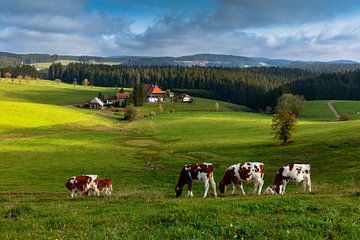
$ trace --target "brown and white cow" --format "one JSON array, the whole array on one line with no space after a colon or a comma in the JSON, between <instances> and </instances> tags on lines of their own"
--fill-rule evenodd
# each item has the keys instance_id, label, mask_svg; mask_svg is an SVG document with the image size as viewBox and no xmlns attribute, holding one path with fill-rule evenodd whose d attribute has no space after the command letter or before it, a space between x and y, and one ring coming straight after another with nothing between
<instances>
[{"instance_id":1,"label":"brown and white cow","mask_svg":"<svg viewBox=\"0 0 360 240\"><path fill-rule=\"evenodd\" d=\"M303 185L303 192L307 192L306 191L307 188L310 193L311 191L311 187L310 168L311 170L310 164L289 164L282 167L278 170L272 186L270 186L266 189L265 193L274 194L284 194L287 184L291 181L304 184Z\"/></svg>"},{"instance_id":2,"label":"brown and white cow","mask_svg":"<svg viewBox=\"0 0 360 240\"><path fill-rule=\"evenodd\" d=\"M221 194L225 193L229 184L232 184L233 187L232 194L234 194L236 189L236 185L239 184L243 195L245 195L245 192L243 188L243 182L254 182L254 188L253 192L260 195L264 182L263 177L264 179L264 164L259 162L246 162L242 164L240 163L228 167L222 179L219 183L219 189Z\"/></svg>"},{"instance_id":3,"label":"brown and white cow","mask_svg":"<svg viewBox=\"0 0 360 240\"><path fill-rule=\"evenodd\" d=\"M97 186L100 192L104 192L106 196L107 195L111 195L112 191L112 179L110 178L98 178L98 184Z\"/></svg>"},{"instance_id":4,"label":"brown and white cow","mask_svg":"<svg viewBox=\"0 0 360 240\"><path fill-rule=\"evenodd\" d=\"M85 175L81 176L73 176L67 181L66 186L70 192L70 195L72 198L79 192L83 194L88 194L90 190L91 191L98 195L99 191L97 187L98 181L97 183L98 176L96 175Z\"/></svg>"},{"instance_id":5,"label":"brown and white cow","mask_svg":"<svg viewBox=\"0 0 360 240\"><path fill-rule=\"evenodd\" d=\"M186 183L188 186L188 197L193 197L192 186L192 182L195 181L203 181L205 186L205 191L203 197L207 197L208 192L209 188L209 183L210 183L213 189L214 194L215 198L217 196L216 189L216 185L214 180L213 171L213 165L210 163L203 163L199 164L185 165L182 169L179 177L178 182L175 188L176 197L179 197L182 193L183 187Z\"/></svg>"}]
</instances>

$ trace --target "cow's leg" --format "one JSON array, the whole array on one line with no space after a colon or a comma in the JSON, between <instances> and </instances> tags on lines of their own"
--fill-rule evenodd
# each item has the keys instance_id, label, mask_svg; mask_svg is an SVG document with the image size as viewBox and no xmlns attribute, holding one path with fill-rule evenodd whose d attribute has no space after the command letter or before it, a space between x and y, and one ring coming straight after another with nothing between
<instances>
[{"instance_id":1,"label":"cow's leg","mask_svg":"<svg viewBox=\"0 0 360 240\"><path fill-rule=\"evenodd\" d=\"M232 189L232 194L235 194L236 188L236 184L232 183L233 191Z\"/></svg>"},{"instance_id":2,"label":"cow's leg","mask_svg":"<svg viewBox=\"0 0 360 240\"><path fill-rule=\"evenodd\" d=\"M246 195L243 187L243 183L241 182L239 183L241 191L244 196Z\"/></svg>"},{"instance_id":3,"label":"cow's leg","mask_svg":"<svg viewBox=\"0 0 360 240\"><path fill-rule=\"evenodd\" d=\"M188 185L188 197L193 197L192 186L192 182L189 182Z\"/></svg>"},{"instance_id":4,"label":"cow's leg","mask_svg":"<svg viewBox=\"0 0 360 240\"><path fill-rule=\"evenodd\" d=\"M262 188L264 183L264 180L260 178L258 180L258 190L257 194L260 195L261 195Z\"/></svg>"},{"instance_id":5,"label":"cow's leg","mask_svg":"<svg viewBox=\"0 0 360 240\"><path fill-rule=\"evenodd\" d=\"M71 198L73 198L75 194L75 191L71 191L70 194Z\"/></svg>"},{"instance_id":6,"label":"cow's leg","mask_svg":"<svg viewBox=\"0 0 360 240\"><path fill-rule=\"evenodd\" d=\"M254 180L253 194L256 194L257 188L258 190L259 183L257 179Z\"/></svg>"},{"instance_id":7,"label":"cow's leg","mask_svg":"<svg viewBox=\"0 0 360 240\"><path fill-rule=\"evenodd\" d=\"M202 197L206 198L208 193L209 187L209 179L206 178L204 181L205 189L204 196Z\"/></svg>"},{"instance_id":8,"label":"cow's leg","mask_svg":"<svg viewBox=\"0 0 360 240\"><path fill-rule=\"evenodd\" d=\"M312 190L311 187L311 180L309 176L307 177L306 178L304 182L306 182L305 191L306 193L306 185L308 188L308 190L310 194Z\"/></svg>"},{"instance_id":9,"label":"cow's leg","mask_svg":"<svg viewBox=\"0 0 360 240\"><path fill-rule=\"evenodd\" d=\"M213 175L211 175L210 179L210 183L213 189L214 196L217 197L216 187L216 183L215 183Z\"/></svg>"},{"instance_id":10,"label":"cow's leg","mask_svg":"<svg viewBox=\"0 0 360 240\"><path fill-rule=\"evenodd\" d=\"M287 185L289 182L290 181L286 181L286 180L282 182L282 193L280 194L285 194L285 192Z\"/></svg>"}]
</instances>

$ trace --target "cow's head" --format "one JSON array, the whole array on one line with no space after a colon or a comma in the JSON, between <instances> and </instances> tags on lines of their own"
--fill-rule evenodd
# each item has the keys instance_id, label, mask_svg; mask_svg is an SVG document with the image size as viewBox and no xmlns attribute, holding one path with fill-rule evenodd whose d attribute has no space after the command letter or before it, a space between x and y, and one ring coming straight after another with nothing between
<instances>
[{"instance_id":1,"label":"cow's head","mask_svg":"<svg viewBox=\"0 0 360 240\"><path fill-rule=\"evenodd\" d=\"M72 177L67 181L65 185L66 185L66 187L70 190L72 190L76 188L76 182L77 184L76 179L76 177L74 176Z\"/></svg>"},{"instance_id":2,"label":"cow's head","mask_svg":"<svg viewBox=\"0 0 360 240\"><path fill-rule=\"evenodd\" d=\"M274 185L271 185L267 187L264 193L267 194L274 194L272 195L277 194L276 190L275 192L276 188Z\"/></svg>"},{"instance_id":3,"label":"cow's head","mask_svg":"<svg viewBox=\"0 0 360 240\"><path fill-rule=\"evenodd\" d=\"M179 185L176 185L175 190L175 196L177 197L181 196L183 190L183 186Z\"/></svg>"},{"instance_id":4,"label":"cow's head","mask_svg":"<svg viewBox=\"0 0 360 240\"><path fill-rule=\"evenodd\" d=\"M227 188L227 186L224 182L220 181L219 184L219 190L221 194L224 194L226 192Z\"/></svg>"}]
</instances>

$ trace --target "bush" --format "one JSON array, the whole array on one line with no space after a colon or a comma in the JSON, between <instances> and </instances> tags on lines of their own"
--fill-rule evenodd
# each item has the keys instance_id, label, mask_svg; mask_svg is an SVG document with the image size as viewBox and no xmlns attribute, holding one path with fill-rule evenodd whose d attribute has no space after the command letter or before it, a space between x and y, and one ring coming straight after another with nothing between
<instances>
[{"instance_id":1,"label":"bush","mask_svg":"<svg viewBox=\"0 0 360 240\"><path fill-rule=\"evenodd\" d=\"M151 111L149 114L149 116L156 116L158 114L154 111Z\"/></svg>"},{"instance_id":2,"label":"bush","mask_svg":"<svg viewBox=\"0 0 360 240\"><path fill-rule=\"evenodd\" d=\"M126 110L124 117L124 120L132 121L136 118L138 114L137 109L131 106Z\"/></svg>"},{"instance_id":3,"label":"bush","mask_svg":"<svg viewBox=\"0 0 360 240\"><path fill-rule=\"evenodd\" d=\"M345 121L352 120L352 116L349 114L340 114L339 121Z\"/></svg>"}]
</instances>

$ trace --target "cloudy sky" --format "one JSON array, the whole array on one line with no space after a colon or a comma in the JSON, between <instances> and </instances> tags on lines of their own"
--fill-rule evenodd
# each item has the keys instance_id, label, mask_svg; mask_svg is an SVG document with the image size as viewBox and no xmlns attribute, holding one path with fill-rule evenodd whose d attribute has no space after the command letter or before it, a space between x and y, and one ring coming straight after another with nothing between
<instances>
[{"instance_id":1,"label":"cloudy sky","mask_svg":"<svg viewBox=\"0 0 360 240\"><path fill-rule=\"evenodd\" d=\"M202 53L210 53L306 60L324 60L347 59L360 61L360 1L355 0L193 0L32 0L0 0L0 51L23 53L40 53L111 56L119 55L178 56Z\"/></svg>"}]
</instances>

